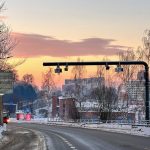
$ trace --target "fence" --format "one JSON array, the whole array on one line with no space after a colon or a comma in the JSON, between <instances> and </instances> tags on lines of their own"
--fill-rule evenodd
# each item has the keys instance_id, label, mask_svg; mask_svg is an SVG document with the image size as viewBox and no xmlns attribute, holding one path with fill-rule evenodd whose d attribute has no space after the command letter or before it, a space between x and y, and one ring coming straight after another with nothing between
<instances>
[{"instance_id":1,"label":"fence","mask_svg":"<svg viewBox=\"0 0 150 150\"><path fill-rule=\"evenodd\" d=\"M85 119L69 120L65 121L59 118L50 118L49 117L48 122L61 122L72 123L76 123L91 124L101 124L105 123L110 124L118 124L125 125L140 126L150 126L150 120L142 120L138 121L132 120L108 120L92 119Z\"/></svg>"}]
</instances>

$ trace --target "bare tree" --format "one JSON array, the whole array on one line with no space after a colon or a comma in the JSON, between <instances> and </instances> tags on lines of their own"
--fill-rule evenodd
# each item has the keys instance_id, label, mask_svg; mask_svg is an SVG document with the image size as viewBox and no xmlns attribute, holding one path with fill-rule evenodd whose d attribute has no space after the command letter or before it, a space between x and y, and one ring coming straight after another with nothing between
<instances>
[{"instance_id":1,"label":"bare tree","mask_svg":"<svg viewBox=\"0 0 150 150\"><path fill-rule=\"evenodd\" d=\"M143 60L145 60L149 65L150 63L150 30L145 30L143 40L143 49L142 47L143 51Z\"/></svg>"},{"instance_id":2,"label":"bare tree","mask_svg":"<svg viewBox=\"0 0 150 150\"><path fill-rule=\"evenodd\" d=\"M105 87L105 110L107 113L107 120L110 120L111 118L111 113L114 108L115 108L118 101L118 95L116 87L114 86L114 82L113 81L109 79L108 81L108 85L106 86Z\"/></svg>"},{"instance_id":3,"label":"bare tree","mask_svg":"<svg viewBox=\"0 0 150 150\"><path fill-rule=\"evenodd\" d=\"M34 82L34 78L32 74L25 74L22 79L25 83L30 84L32 85Z\"/></svg>"},{"instance_id":4,"label":"bare tree","mask_svg":"<svg viewBox=\"0 0 150 150\"><path fill-rule=\"evenodd\" d=\"M14 82L18 82L19 80L19 76L17 70L13 69L13 72Z\"/></svg>"},{"instance_id":5,"label":"bare tree","mask_svg":"<svg viewBox=\"0 0 150 150\"><path fill-rule=\"evenodd\" d=\"M52 93L56 88L56 86L54 80L54 76L55 76L52 69L53 68L49 68L47 72L43 73L43 74L42 89L46 91L47 91L48 94L52 94Z\"/></svg>"},{"instance_id":6,"label":"bare tree","mask_svg":"<svg viewBox=\"0 0 150 150\"><path fill-rule=\"evenodd\" d=\"M102 65L98 66L97 67L97 71L96 76L102 78L100 77L104 77L105 73L104 74L105 68L105 66L100 66Z\"/></svg>"},{"instance_id":7,"label":"bare tree","mask_svg":"<svg viewBox=\"0 0 150 150\"><path fill-rule=\"evenodd\" d=\"M98 104L98 113L100 120L102 116L102 112L107 114L107 117L104 119L110 119L111 112L118 98L116 92L117 94L115 87L116 84L114 84L113 79L113 75L111 71L111 69L106 63L106 66L97 66L97 73L96 71L97 82L98 86L97 87L92 89L91 94L91 98L97 102ZM107 58L103 58L103 61L108 61L108 59ZM107 78L107 83L106 81Z\"/></svg>"},{"instance_id":8,"label":"bare tree","mask_svg":"<svg viewBox=\"0 0 150 150\"><path fill-rule=\"evenodd\" d=\"M102 112L107 114L107 117L104 119L108 119L106 120L110 119L112 110L114 106L116 101L117 101L117 97L118 98L116 89L113 87L112 86L108 87L104 85L102 85L96 88L92 89L91 96L94 99L98 102L98 111L97 109L100 120L102 116Z\"/></svg>"},{"instance_id":9,"label":"bare tree","mask_svg":"<svg viewBox=\"0 0 150 150\"><path fill-rule=\"evenodd\" d=\"M137 69L137 65L125 65L121 66L123 67L123 72L119 73L116 74L122 79L123 83L125 83L132 79L134 79L135 75L135 70ZM129 50L119 53L119 60L122 61L128 61L139 60L139 58L137 58L136 52L132 49L130 50Z\"/></svg>"},{"instance_id":10,"label":"bare tree","mask_svg":"<svg viewBox=\"0 0 150 150\"><path fill-rule=\"evenodd\" d=\"M136 66L138 65L125 66L124 64L123 68L123 72L118 74L119 77L121 78L124 85L125 89L127 93L127 112L128 110L128 106L132 100L135 100L134 101L139 99L139 95L140 97L143 97L143 103L144 101L144 94L143 94L140 96L139 93L143 93L144 93L143 88L141 88L143 85L144 84L142 80L145 78L137 78L137 73L142 72L144 77L144 70L143 66ZM150 30L146 30L144 34L143 41L143 47L138 47L138 49L136 50L130 49L119 54L119 60L122 61L146 61L149 65L150 61ZM131 90L132 91L134 91L134 98L133 98ZM130 84L137 85L134 87ZM131 87L135 89L134 90L132 89L131 88ZM136 80L138 81L133 81Z\"/></svg>"},{"instance_id":11,"label":"bare tree","mask_svg":"<svg viewBox=\"0 0 150 150\"><path fill-rule=\"evenodd\" d=\"M11 38L11 34L10 30L1 19L0 21L0 71L11 71L17 66L23 63L25 61L23 60L22 62L22 60L16 63L11 64L8 60L9 60L10 57L12 57L12 51L15 45L16 45L15 41ZM0 2L0 15L1 13L4 9L4 3ZM2 121L2 102L1 100L0 108L1 106L0 111L0 117Z\"/></svg>"},{"instance_id":12,"label":"bare tree","mask_svg":"<svg viewBox=\"0 0 150 150\"><path fill-rule=\"evenodd\" d=\"M144 33L144 35L142 39L143 43L143 47L138 47L137 50L130 49L126 51L119 53L119 60L122 61L143 61L141 60L148 62L146 63L150 64L150 30L145 30ZM129 81L129 80L133 79L135 74L135 70L144 70L143 67L144 66L131 65L133 66L126 65L128 66L123 66L123 72L120 77L123 79L123 82Z\"/></svg>"},{"instance_id":13,"label":"bare tree","mask_svg":"<svg viewBox=\"0 0 150 150\"><path fill-rule=\"evenodd\" d=\"M127 95L126 93L127 100L126 98L126 106L122 105L123 106L119 106L122 108L118 108L125 113L124 115L128 114L125 112L127 111L128 113L128 109L129 103L131 100L130 94L129 93L129 89L128 87L129 81L133 80L135 78L137 66L133 65L122 65L123 69L123 72L116 73L116 76L120 78L122 81L121 86L123 86L125 91L126 91ZM118 56L120 61L131 61L136 60L136 54L134 50L133 49L129 49L129 50L119 53L119 55ZM119 85L118 88L118 92L120 92L118 95L120 95L122 89L122 87L121 89ZM122 98L118 100L124 103L123 97L119 97ZM126 111L123 109L127 108Z\"/></svg>"},{"instance_id":14,"label":"bare tree","mask_svg":"<svg viewBox=\"0 0 150 150\"><path fill-rule=\"evenodd\" d=\"M23 62L24 64L25 59L15 62L11 63L8 61L12 56L12 52L17 43L15 39L12 39L11 35L11 31L9 27L7 26L6 25L1 19L0 21L0 70L6 70L4 71L12 70L17 66L22 64ZM4 3L1 3L0 6L0 14L4 8Z\"/></svg>"},{"instance_id":15,"label":"bare tree","mask_svg":"<svg viewBox=\"0 0 150 150\"><path fill-rule=\"evenodd\" d=\"M76 65L78 66L74 66L72 70L73 77L75 81L75 93L74 91L75 96L78 101L80 108L81 110L81 105L82 101L85 101L86 97L86 96L84 92L84 87L82 79L85 77L86 71L86 67L84 66ZM81 59L79 58L76 60L79 62L81 62Z\"/></svg>"},{"instance_id":16,"label":"bare tree","mask_svg":"<svg viewBox=\"0 0 150 150\"><path fill-rule=\"evenodd\" d=\"M54 74L52 68L50 68L44 73L43 74L42 88L45 92L45 94L47 98L48 106L48 116L50 119L51 115L51 109L50 111L52 100L51 102L53 94L53 93L56 89L56 86L54 80Z\"/></svg>"},{"instance_id":17,"label":"bare tree","mask_svg":"<svg viewBox=\"0 0 150 150\"><path fill-rule=\"evenodd\" d=\"M86 67L84 66L83 66L78 65L74 66L72 70L73 78L76 79L81 79L85 77L86 71ZM77 62L82 62L83 60L82 61L79 57L77 60Z\"/></svg>"}]
</instances>

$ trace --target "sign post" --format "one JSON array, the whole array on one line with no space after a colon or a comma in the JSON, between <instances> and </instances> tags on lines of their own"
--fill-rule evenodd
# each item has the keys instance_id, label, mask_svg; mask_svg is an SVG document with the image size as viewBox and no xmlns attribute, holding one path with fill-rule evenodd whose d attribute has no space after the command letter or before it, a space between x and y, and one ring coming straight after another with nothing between
<instances>
[{"instance_id":1,"label":"sign post","mask_svg":"<svg viewBox=\"0 0 150 150\"><path fill-rule=\"evenodd\" d=\"M2 98L4 94L8 94L13 92L13 72L3 72L5 71L2 72L1 70L0 75L0 125L3 125L3 102Z\"/></svg>"}]
</instances>

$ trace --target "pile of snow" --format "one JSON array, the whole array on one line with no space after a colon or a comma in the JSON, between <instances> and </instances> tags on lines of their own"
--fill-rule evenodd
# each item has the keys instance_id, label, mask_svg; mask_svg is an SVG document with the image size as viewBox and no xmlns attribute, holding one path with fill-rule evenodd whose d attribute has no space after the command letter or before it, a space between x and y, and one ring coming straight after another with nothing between
<instances>
[{"instance_id":1,"label":"pile of snow","mask_svg":"<svg viewBox=\"0 0 150 150\"><path fill-rule=\"evenodd\" d=\"M4 131L4 127L0 126L0 140L2 137L2 132Z\"/></svg>"},{"instance_id":2,"label":"pile of snow","mask_svg":"<svg viewBox=\"0 0 150 150\"><path fill-rule=\"evenodd\" d=\"M121 133L129 134L134 135L143 136L150 137L150 127L143 126L139 126L125 125L117 124L107 123L109 124L105 123L103 124L86 124L82 125L82 127L92 129L97 129L107 131Z\"/></svg>"},{"instance_id":3,"label":"pile of snow","mask_svg":"<svg viewBox=\"0 0 150 150\"><path fill-rule=\"evenodd\" d=\"M18 120L15 118L10 118L10 122L19 123L34 123L47 124L48 120L47 118L36 118L29 120Z\"/></svg>"},{"instance_id":4,"label":"pile of snow","mask_svg":"<svg viewBox=\"0 0 150 150\"><path fill-rule=\"evenodd\" d=\"M135 127L137 128L132 128L131 132L132 133L130 134L143 136L150 137L150 127Z\"/></svg>"},{"instance_id":5,"label":"pile of snow","mask_svg":"<svg viewBox=\"0 0 150 150\"><path fill-rule=\"evenodd\" d=\"M35 123L46 124L48 123L48 118L33 118L35 119L30 119L32 120L27 122Z\"/></svg>"}]
</instances>

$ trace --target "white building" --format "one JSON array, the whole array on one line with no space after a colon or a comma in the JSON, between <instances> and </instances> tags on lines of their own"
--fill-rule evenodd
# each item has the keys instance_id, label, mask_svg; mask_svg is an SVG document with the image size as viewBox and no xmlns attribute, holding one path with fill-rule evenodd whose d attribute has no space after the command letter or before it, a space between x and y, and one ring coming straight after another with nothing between
<instances>
[{"instance_id":1,"label":"white building","mask_svg":"<svg viewBox=\"0 0 150 150\"><path fill-rule=\"evenodd\" d=\"M97 87L101 84L104 84L104 77L93 77L95 78L91 78L75 79L67 79L66 78L65 83L62 87L62 94L66 96L72 96L72 97L76 95L77 92L81 94L82 95L89 95L91 90Z\"/></svg>"},{"instance_id":2,"label":"white building","mask_svg":"<svg viewBox=\"0 0 150 150\"><path fill-rule=\"evenodd\" d=\"M145 81L141 80L130 80L132 81L128 81L126 84L127 91L128 95L128 99L132 101L144 101L145 97Z\"/></svg>"}]
</instances>

